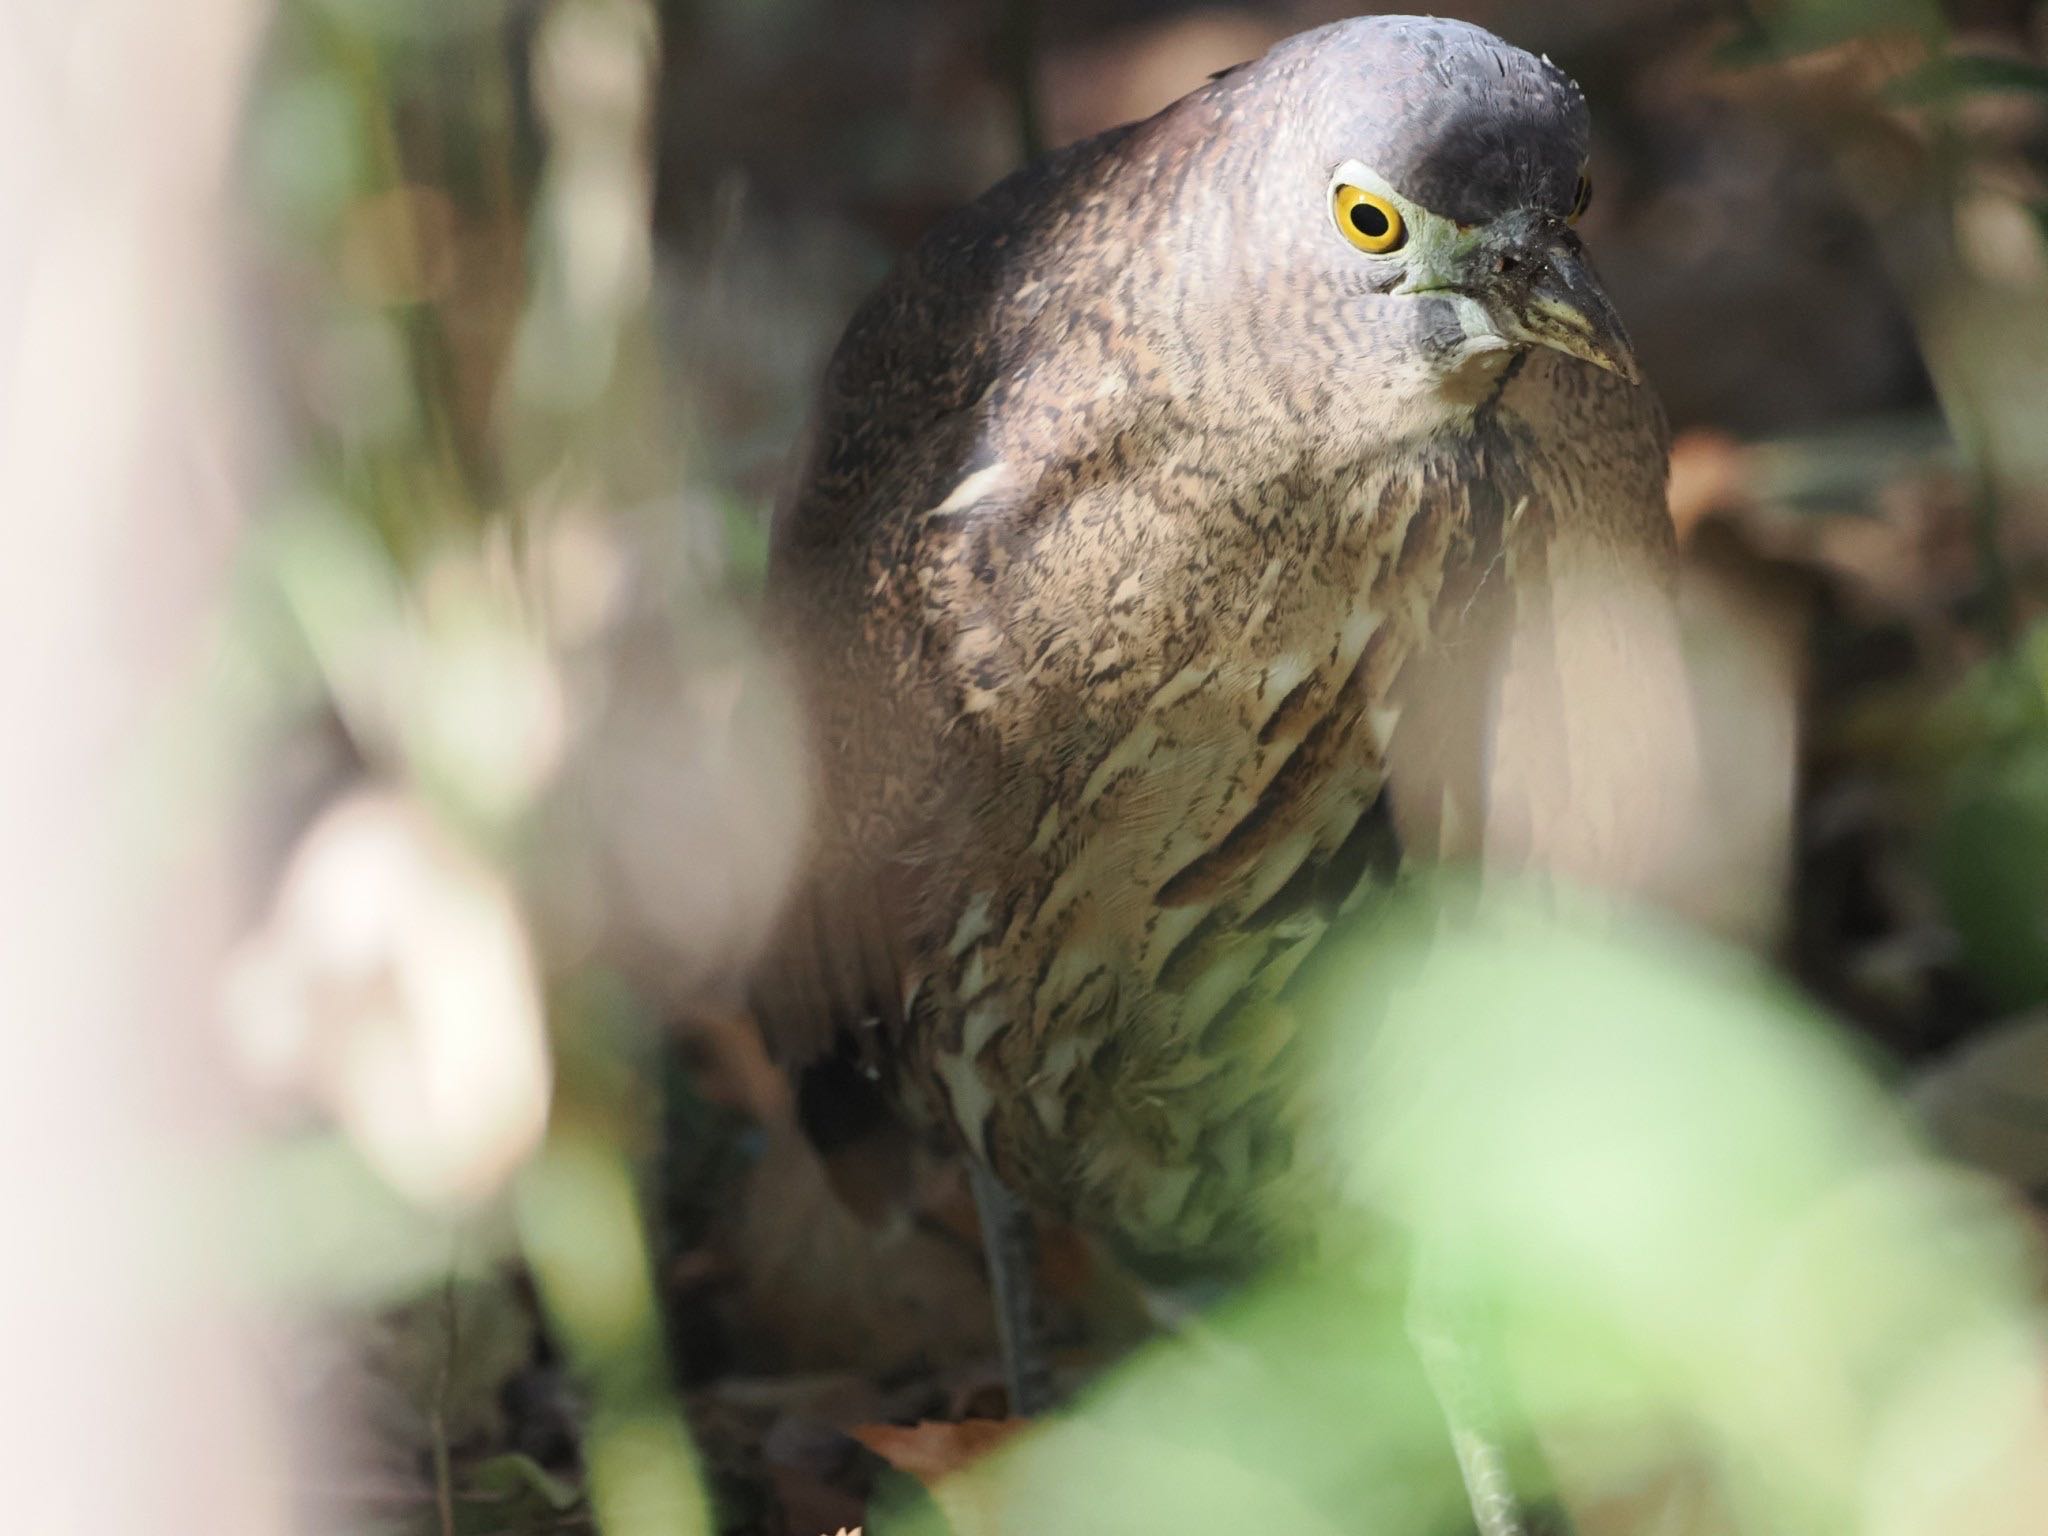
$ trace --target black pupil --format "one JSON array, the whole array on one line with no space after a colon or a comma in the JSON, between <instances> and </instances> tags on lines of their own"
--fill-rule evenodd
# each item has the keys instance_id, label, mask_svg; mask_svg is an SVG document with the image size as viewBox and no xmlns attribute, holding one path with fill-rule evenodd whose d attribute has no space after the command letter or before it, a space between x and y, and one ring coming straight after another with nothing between
<instances>
[{"instance_id":1,"label":"black pupil","mask_svg":"<svg viewBox=\"0 0 2048 1536\"><path fill-rule=\"evenodd\" d=\"M1371 203L1360 202L1351 209L1349 217L1355 229L1368 238L1380 238L1387 234L1391 226L1386 212Z\"/></svg>"}]
</instances>

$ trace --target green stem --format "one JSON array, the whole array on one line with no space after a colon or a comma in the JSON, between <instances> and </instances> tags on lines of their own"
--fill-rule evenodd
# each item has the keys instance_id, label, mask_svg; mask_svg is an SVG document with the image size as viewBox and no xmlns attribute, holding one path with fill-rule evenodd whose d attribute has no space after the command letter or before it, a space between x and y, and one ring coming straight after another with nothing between
<instances>
[{"instance_id":1,"label":"green stem","mask_svg":"<svg viewBox=\"0 0 2048 1536\"><path fill-rule=\"evenodd\" d=\"M1024 163L1037 159L1046 149L1037 85L1036 57L1037 29L1036 0L1006 0L997 42L998 74L1008 82L1014 100L1020 155Z\"/></svg>"}]
</instances>

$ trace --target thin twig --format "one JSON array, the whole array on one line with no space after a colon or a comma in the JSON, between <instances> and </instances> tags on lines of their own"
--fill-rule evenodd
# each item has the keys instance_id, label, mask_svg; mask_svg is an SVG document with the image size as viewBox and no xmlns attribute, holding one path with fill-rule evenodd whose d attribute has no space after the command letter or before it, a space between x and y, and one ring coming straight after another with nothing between
<instances>
[{"instance_id":1,"label":"thin twig","mask_svg":"<svg viewBox=\"0 0 2048 1536\"><path fill-rule=\"evenodd\" d=\"M452 1462L447 1431L447 1406L451 1390L453 1361L458 1342L458 1311L455 1299L455 1280L452 1270L442 1291L444 1346L437 1370L434 1404L430 1416L435 1499L442 1536L455 1536L455 1519Z\"/></svg>"},{"instance_id":2,"label":"thin twig","mask_svg":"<svg viewBox=\"0 0 2048 1536\"><path fill-rule=\"evenodd\" d=\"M2000 653L2011 654L2018 640L2019 622L2014 580L2006 561L2000 531L2002 518L1991 436L1973 399L1959 398L1950 414L1951 425L1962 442L1972 481L1970 498L1972 539L1985 605L1985 622Z\"/></svg>"}]
</instances>

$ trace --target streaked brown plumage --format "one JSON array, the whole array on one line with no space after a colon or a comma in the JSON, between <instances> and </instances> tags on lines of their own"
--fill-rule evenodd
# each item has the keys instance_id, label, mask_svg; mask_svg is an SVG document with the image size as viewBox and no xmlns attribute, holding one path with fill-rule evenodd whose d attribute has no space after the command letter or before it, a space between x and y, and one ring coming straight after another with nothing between
<instances>
[{"instance_id":1,"label":"streaked brown plumage","mask_svg":"<svg viewBox=\"0 0 2048 1536\"><path fill-rule=\"evenodd\" d=\"M938 228L853 321L830 367L810 459L777 527L770 584L810 709L819 794L808 874L760 976L761 1013L785 1060L857 1059L921 1129L962 1146L1026 1199L1101 1234L1143 1265L1232 1267L1291 1242L1316 1175L1293 1155L1285 986L1337 916L1393 868L1396 827L1437 840L1438 804L1388 806L1390 763L1477 805L1485 677L1472 671L1507 627L1541 619L1557 561L1655 571L1669 556L1663 420L1565 225L1586 151L1586 108L1562 72L1463 24L1376 17L1304 34L1145 121L1072 147L1022 172ZM1406 253L1364 255L1331 220L1332 179L1385 188L1407 212Z\"/></svg>"}]
</instances>

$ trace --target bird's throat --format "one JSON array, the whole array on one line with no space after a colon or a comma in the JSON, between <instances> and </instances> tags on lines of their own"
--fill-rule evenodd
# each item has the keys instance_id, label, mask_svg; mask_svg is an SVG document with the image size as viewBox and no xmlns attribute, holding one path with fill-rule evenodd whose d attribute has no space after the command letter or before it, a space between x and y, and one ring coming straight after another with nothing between
<instances>
[{"instance_id":1,"label":"bird's throat","mask_svg":"<svg viewBox=\"0 0 2048 1536\"><path fill-rule=\"evenodd\" d=\"M1525 350L1504 346L1475 347L1444 375L1439 392L1447 403L1476 411L1492 403L1526 356Z\"/></svg>"}]
</instances>

